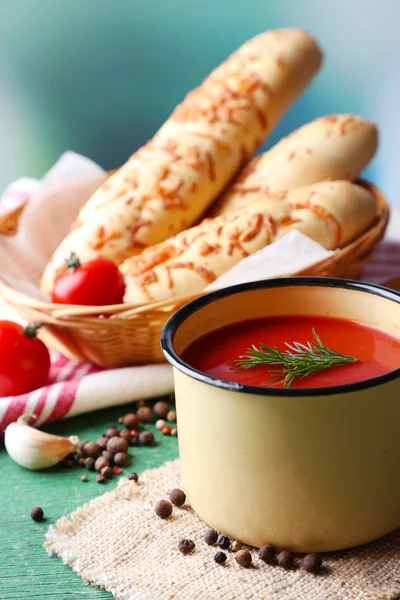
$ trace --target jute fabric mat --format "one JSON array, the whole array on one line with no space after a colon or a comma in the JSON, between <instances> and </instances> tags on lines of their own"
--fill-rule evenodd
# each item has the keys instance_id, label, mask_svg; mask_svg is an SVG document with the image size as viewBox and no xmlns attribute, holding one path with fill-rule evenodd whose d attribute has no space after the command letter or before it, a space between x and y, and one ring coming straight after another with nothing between
<instances>
[{"instance_id":1,"label":"jute fabric mat","mask_svg":"<svg viewBox=\"0 0 400 600\"><path fill-rule=\"evenodd\" d=\"M303 571L298 564L292 571L264 564L253 550L253 565L249 570L239 566L234 559L234 552L227 552L228 559L224 567L215 563L213 557L217 549L206 545L203 538L206 527L188 506L174 509L172 517L164 521L154 514L154 505L160 498L167 498L170 490L180 485L179 461L172 461L162 467L144 472L138 484L121 478L117 489L93 500L67 517L63 517L47 531L45 546L50 554L56 554L86 582L107 589L119 600L213 600L217 599L232 600L392 600L400 598L400 530L374 543L356 549L324 555L324 572L316 576ZM191 538L197 546L193 555L184 556L177 550L178 542L183 538Z\"/></svg>"}]
</instances>

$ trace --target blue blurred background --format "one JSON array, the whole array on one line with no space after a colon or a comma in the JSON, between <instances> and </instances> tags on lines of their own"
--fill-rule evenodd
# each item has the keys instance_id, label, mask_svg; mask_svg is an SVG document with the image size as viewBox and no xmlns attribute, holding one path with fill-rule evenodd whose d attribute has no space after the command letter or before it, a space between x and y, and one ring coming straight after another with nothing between
<instances>
[{"instance_id":1,"label":"blue blurred background","mask_svg":"<svg viewBox=\"0 0 400 600\"><path fill-rule=\"evenodd\" d=\"M119 166L139 146L150 138L187 91L199 84L206 74L246 39L268 28L296 26L305 28L316 36L325 54L324 68L308 90L286 115L264 147L269 146L291 130L316 117L331 112L354 112L376 121L381 129L381 144L379 154L368 169L367 176L383 187L394 204L400 204L400 170L397 165L400 158L400 112L398 100L400 89L400 38L398 31L400 4L398 0L227 0L0 0L0 189L20 175L41 176L65 150L70 149L88 156L107 169Z\"/></svg>"}]
</instances>

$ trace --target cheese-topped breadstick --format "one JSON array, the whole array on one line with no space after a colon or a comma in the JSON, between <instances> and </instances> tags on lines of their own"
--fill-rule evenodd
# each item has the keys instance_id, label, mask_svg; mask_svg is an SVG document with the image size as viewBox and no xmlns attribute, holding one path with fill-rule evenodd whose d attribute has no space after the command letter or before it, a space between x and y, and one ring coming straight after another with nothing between
<instances>
[{"instance_id":1,"label":"cheese-topped breadstick","mask_svg":"<svg viewBox=\"0 0 400 600\"><path fill-rule=\"evenodd\" d=\"M49 292L58 272L64 268L64 260L73 250L83 263L100 255L119 263L127 257L141 252L145 247L161 241L194 224L276 124L280 117L315 75L321 63L321 53L313 39L302 30L290 29L265 32L248 41L212 72L198 88L189 93L150 142L134 154L129 161L100 187L81 210L69 234L56 251L43 275L42 289Z\"/></svg>"},{"instance_id":2,"label":"cheese-topped breadstick","mask_svg":"<svg viewBox=\"0 0 400 600\"><path fill-rule=\"evenodd\" d=\"M224 194L210 209L209 216L215 216L245 206L268 192L278 196L288 190L326 180L354 180L366 166L376 152L378 135L375 124L357 116L344 114L322 117L302 127L280 141L267 152L251 160Z\"/></svg>"},{"instance_id":3,"label":"cheese-topped breadstick","mask_svg":"<svg viewBox=\"0 0 400 600\"><path fill-rule=\"evenodd\" d=\"M120 267L125 276L127 285L124 301L135 304L171 298L181 295L199 292L209 284L245 257L263 248L292 229L297 229L329 250L345 245L375 221L377 208L375 199L371 192L360 186L346 181L320 183L287 192L284 198L268 197L260 198L245 208L227 213L213 219L206 219L200 224L144 251L141 255L127 259Z\"/></svg>"}]
</instances>

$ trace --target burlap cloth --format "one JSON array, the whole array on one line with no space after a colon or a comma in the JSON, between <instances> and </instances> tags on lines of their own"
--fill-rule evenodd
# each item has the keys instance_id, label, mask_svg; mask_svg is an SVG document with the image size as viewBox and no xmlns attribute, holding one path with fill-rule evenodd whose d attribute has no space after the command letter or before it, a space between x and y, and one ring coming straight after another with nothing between
<instances>
[{"instance_id":1,"label":"burlap cloth","mask_svg":"<svg viewBox=\"0 0 400 600\"><path fill-rule=\"evenodd\" d=\"M206 545L202 538L206 527L189 507L174 509L173 516L167 520L160 519L154 513L155 501L166 497L172 488L179 486L180 478L179 461L173 461L160 468L147 471L140 477L140 485L122 478L117 489L93 500L67 517L62 518L47 531L45 546L50 554L55 553L88 583L105 588L120 600L153 600L157 599L204 600L224 599L229 600L394 600L400 597L400 530L370 545L343 552L324 555L325 571L316 577L298 568L287 572L277 566L269 566L261 562L253 551L253 568L245 569L237 564L231 551L225 566L218 565L213 560L216 549ZM181 538L190 538L197 544L194 554L185 557L178 551L177 546Z\"/></svg>"}]
</instances>

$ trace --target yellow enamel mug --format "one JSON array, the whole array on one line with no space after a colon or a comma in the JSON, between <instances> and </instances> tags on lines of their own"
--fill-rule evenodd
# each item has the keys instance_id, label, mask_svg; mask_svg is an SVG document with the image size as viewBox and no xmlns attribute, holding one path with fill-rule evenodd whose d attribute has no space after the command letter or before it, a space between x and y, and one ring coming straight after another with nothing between
<instances>
[{"instance_id":1,"label":"yellow enamel mug","mask_svg":"<svg viewBox=\"0 0 400 600\"><path fill-rule=\"evenodd\" d=\"M400 368L372 379L328 388L283 389L249 386L218 379L196 370L181 360L182 352L198 337L226 325L254 318L288 315L311 315L344 318L379 327L400 338L400 294L376 285L325 278L290 277L240 285L206 294L178 310L165 325L162 336L162 348L174 371L180 451L184 489L194 510L206 524L238 541L257 547L267 543L297 552L327 551L348 548L376 539L400 526Z\"/></svg>"}]
</instances>

